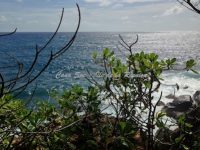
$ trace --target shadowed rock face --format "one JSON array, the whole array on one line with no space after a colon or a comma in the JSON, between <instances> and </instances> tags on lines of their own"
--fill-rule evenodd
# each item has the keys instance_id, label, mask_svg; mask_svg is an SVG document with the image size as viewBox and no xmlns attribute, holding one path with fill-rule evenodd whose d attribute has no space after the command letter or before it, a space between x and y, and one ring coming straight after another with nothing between
<instances>
[{"instance_id":1,"label":"shadowed rock face","mask_svg":"<svg viewBox=\"0 0 200 150\"><path fill-rule=\"evenodd\" d=\"M193 101L190 95L182 95L178 97L174 97L173 99L175 99L171 102L166 104L166 105L163 109L167 114L167 116L175 118L177 118L181 115L191 110L191 109L193 105Z\"/></svg>"},{"instance_id":2,"label":"shadowed rock face","mask_svg":"<svg viewBox=\"0 0 200 150\"><path fill-rule=\"evenodd\" d=\"M155 145L155 149L169 150L169 149L173 150L177 150L179 148L174 145L170 145L171 141L175 141L176 139L182 135L183 135L183 131L184 130L180 129L180 126L175 129L171 130L167 128L161 128L158 130L157 131L155 135L156 139L160 139L158 140L163 141L165 142L156 142ZM200 107L198 107L194 106L193 109L188 112L185 116L185 122L193 126L190 128L190 132L193 134L189 134L185 136L184 137L184 143L188 145L192 145L191 144L195 138L193 137L198 136L199 133L198 132L200 129ZM197 147L193 148L191 149L197 149L195 148ZM196 148L199 149L199 148L200 147Z\"/></svg>"},{"instance_id":3,"label":"shadowed rock face","mask_svg":"<svg viewBox=\"0 0 200 150\"><path fill-rule=\"evenodd\" d=\"M198 107L199 105L200 107L200 91L196 91L194 95L193 94L193 99Z\"/></svg>"},{"instance_id":4,"label":"shadowed rock face","mask_svg":"<svg viewBox=\"0 0 200 150\"><path fill-rule=\"evenodd\" d=\"M173 109L177 111L185 111L189 109L191 106L192 108L193 102L193 101L190 95L182 95L178 97L174 97L174 100L166 105L169 109Z\"/></svg>"},{"instance_id":5,"label":"shadowed rock face","mask_svg":"<svg viewBox=\"0 0 200 150\"><path fill-rule=\"evenodd\" d=\"M193 101L190 95L182 95L178 97L175 97L174 102L173 100L172 104L175 108L177 111L187 111L191 106L192 108L193 102Z\"/></svg>"},{"instance_id":6,"label":"shadowed rock face","mask_svg":"<svg viewBox=\"0 0 200 150\"><path fill-rule=\"evenodd\" d=\"M166 98L171 99L175 99L175 96L172 94L170 94L166 96Z\"/></svg>"},{"instance_id":7,"label":"shadowed rock face","mask_svg":"<svg viewBox=\"0 0 200 150\"><path fill-rule=\"evenodd\" d=\"M171 94L167 96L166 97L166 98L173 99L173 101L169 103L168 103L163 107L163 111L165 111L167 115L167 116L172 117L176 119L181 115L185 114L183 113L188 113L193 111L194 110L194 106L196 107L200 107L200 89L198 92L197 90L193 96L193 98L189 95L182 95L177 97Z\"/></svg>"},{"instance_id":8,"label":"shadowed rock face","mask_svg":"<svg viewBox=\"0 0 200 150\"><path fill-rule=\"evenodd\" d=\"M157 106L165 106L165 103L162 101L160 101Z\"/></svg>"}]
</instances>

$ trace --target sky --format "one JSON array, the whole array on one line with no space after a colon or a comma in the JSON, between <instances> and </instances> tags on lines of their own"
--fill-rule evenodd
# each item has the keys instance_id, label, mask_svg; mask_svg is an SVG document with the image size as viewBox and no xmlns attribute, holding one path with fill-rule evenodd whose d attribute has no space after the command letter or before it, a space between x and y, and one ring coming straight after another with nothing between
<instances>
[{"instance_id":1,"label":"sky","mask_svg":"<svg viewBox=\"0 0 200 150\"><path fill-rule=\"evenodd\" d=\"M60 31L69 32L73 32L76 27L78 19L78 15L75 3L78 3L81 9L82 20L80 30L82 32L143 32L166 31L200 31L200 15L196 14L182 6L174 0L0 0L0 32L7 32L12 30L17 27L19 32L52 32L56 29L60 16L63 7L65 8L65 12L64 19Z\"/></svg>"}]
</instances>

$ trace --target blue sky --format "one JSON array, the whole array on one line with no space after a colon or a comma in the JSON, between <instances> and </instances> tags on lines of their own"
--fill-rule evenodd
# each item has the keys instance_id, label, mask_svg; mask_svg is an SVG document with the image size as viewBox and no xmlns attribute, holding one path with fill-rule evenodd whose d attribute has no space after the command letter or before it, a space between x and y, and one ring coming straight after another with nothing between
<instances>
[{"instance_id":1,"label":"blue sky","mask_svg":"<svg viewBox=\"0 0 200 150\"><path fill-rule=\"evenodd\" d=\"M79 3L81 9L82 15L82 19L80 31L86 31L84 32L93 31L91 32L100 31L142 31L146 32L159 31L177 31L183 30L196 31L200 31L200 16L192 12L181 6L174 0L0 0L0 32L4 32L9 31L17 27L19 31L45 32L54 31L57 25L61 11L64 6L65 10L65 14L62 26L61 27L61 31L74 31L77 21L77 12L75 2Z\"/></svg>"}]
</instances>

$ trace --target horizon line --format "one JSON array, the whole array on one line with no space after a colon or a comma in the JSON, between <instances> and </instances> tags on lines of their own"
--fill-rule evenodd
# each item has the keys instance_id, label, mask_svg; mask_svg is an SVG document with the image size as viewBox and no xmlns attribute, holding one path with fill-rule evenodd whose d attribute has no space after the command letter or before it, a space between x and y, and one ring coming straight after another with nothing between
<instances>
[{"instance_id":1,"label":"horizon line","mask_svg":"<svg viewBox=\"0 0 200 150\"><path fill-rule=\"evenodd\" d=\"M162 33L177 32L200 32L199 30L170 30L168 31L80 31L77 33ZM52 31L18 31L15 33L55 33ZM75 33L72 31L60 31L57 33ZM1 32L0 30L0 33L10 33L8 32L4 32L6 31Z\"/></svg>"}]
</instances>

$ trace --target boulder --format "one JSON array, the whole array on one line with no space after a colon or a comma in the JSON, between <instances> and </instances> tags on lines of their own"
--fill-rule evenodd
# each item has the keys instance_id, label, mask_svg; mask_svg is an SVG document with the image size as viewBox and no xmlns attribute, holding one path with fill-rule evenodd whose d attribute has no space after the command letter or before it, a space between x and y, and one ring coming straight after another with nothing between
<instances>
[{"instance_id":1,"label":"boulder","mask_svg":"<svg viewBox=\"0 0 200 150\"><path fill-rule=\"evenodd\" d=\"M193 94L193 99L198 107L199 105L200 107L200 91L196 91L194 95Z\"/></svg>"},{"instance_id":2,"label":"boulder","mask_svg":"<svg viewBox=\"0 0 200 150\"><path fill-rule=\"evenodd\" d=\"M193 101L190 95L182 95L178 97L175 97L174 101L170 104L175 107L176 111L185 111L189 110L192 106L193 105Z\"/></svg>"},{"instance_id":3,"label":"boulder","mask_svg":"<svg viewBox=\"0 0 200 150\"><path fill-rule=\"evenodd\" d=\"M183 89L188 89L190 87L188 86L184 86Z\"/></svg>"},{"instance_id":4,"label":"boulder","mask_svg":"<svg viewBox=\"0 0 200 150\"><path fill-rule=\"evenodd\" d=\"M164 97L167 97L165 98L171 99L175 99L175 95L171 94L168 95Z\"/></svg>"},{"instance_id":5,"label":"boulder","mask_svg":"<svg viewBox=\"0 0 200 150\"><path fill-rule=\"evenodd\" d=\"M195 133L195 131L199 131L200 129L200 124L199 126L200 122L200 107L196 107L193 109L188 113L187 114L185 119L187 123L188 123L192 124L193 128L192 129Z\"/></svg>"},{"instance_id":6,"label":"boulder","mask_svg":"<svg viewBox=\"0 0 200 150\"><path fill-rule=\"evenodd\" d=\"M190 95L182 95L178 97L175 97L173 101L169 103L167 103L165 107L164 106L163 111L165 111L167 115L167 116L172 117L177 119L179 116L191 110L191 109L193 105L193 101Z\"/></svg>"},{"instance_id":7,"label":"boulder","mask_svg":"<svg viewBox=\"0 0 200 150\"><path fill-rule=\"evenodd\" d=\"M160 101L157 106L165 106L165 103L162 101Z\"/></svg>"}]
</instances>

